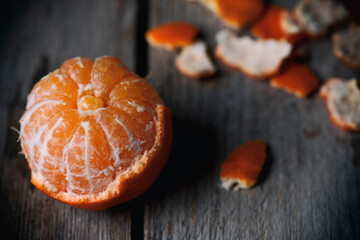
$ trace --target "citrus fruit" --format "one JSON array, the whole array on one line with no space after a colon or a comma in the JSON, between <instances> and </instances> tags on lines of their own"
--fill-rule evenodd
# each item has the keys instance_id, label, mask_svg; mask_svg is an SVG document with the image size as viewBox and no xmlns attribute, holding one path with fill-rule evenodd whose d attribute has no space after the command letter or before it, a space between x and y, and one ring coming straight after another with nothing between
<instances>
[{"instance_id":1,"label":"citrus fruit","mask_svg":"<svg viewBox=\"0 0 360 240\"><path fill-rule=\"evenodd\" d=\"M72 58L63 63L61 67L42 78L34 87L29 95L26 110L20 121L21 125L20 135L22 148L31 170L31 181L38 189L47 195L75 207L94 210L103 209L128 201L142 194L157 178L166 162L171 148L172 134L171 113L157 93L146 80L129 71L119 58L104 56L93 61L85 57Z\"/></svg>"}]
</instances>

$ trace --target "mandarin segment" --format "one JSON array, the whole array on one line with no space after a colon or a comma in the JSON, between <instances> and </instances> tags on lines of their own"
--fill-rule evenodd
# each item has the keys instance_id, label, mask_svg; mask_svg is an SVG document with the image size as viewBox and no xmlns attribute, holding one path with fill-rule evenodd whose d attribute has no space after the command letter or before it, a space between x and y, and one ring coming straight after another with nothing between
<instances>
[{"instance_id":1,"label":"mandarin segment","mask_svg":"<svg viewBox=\"0 0 360 240\"><path fill-rule=\"evenodd\" d=\"M29 97L26 111L20 120L21 124L20 138L23 151L28 161L32 174L32 183L44 193L56 199L76 207L87 209L104 209L132 199L143 193L154 181L160 173L169 155L172 137L172 131L170 111L164 106L160 97L147 81L132 73L124 66L120 59L107 56L96 59L93 67L91 59L84 58L74 58L65 62L60 69L48 75L36 84Z\"/></svg>"},{"instance_id":2,"label":"mandarin segment","mask_svg":"<svg viewBox=\"0 0 360 240\"><path fill-rule=\"evenodd\" d=\"M123 81L119 83L115 86L110 94L109 101L109 106L113 106L115 102L117 102L126 99L134 100L132 99L140 100L146 102L151 105L154 110L157 104L163 104L163 102L157 93L146 80L139 78L132 78L127 81Z\"/></svg>"},{"instance_id":3,"label":"mandarin segment","mask_svg":"<svg viewBox=\"0 0 360 240\"><path fill-rule=\"evenodd\" d=\"M101 98L89 95L85 95L78 99L77 105L79 110L80 109L86 111L91 111L95 110L104 106L103 102Z\"/></svg>"},{"instance_id":4,"label":"mandarin segment","mask_svg":"<svg viewBox=\"0 0 360 240\"><path fill-rule=\"evenodd\" d=\"M45 99L35 104L27 110L20 120L21 128L21 145L29 164L30 168L36 171L38 170L37 165L37 160L39 157L39 152L37 146L41 144L41 137L48 127L49 123L54 117L58 116L61 112L65 111L70 107L64 102L52 99Z\"/></svg>"},{"instance_id":5,"label":"mandarin segment","mask_svg":"<svg viewBox=\"0 0 360 240\"><path fill-rule=\"evenodd\" d=\"M145 36L147 40L151 45L169 50L173 50L179 47L183 47L192 43L198 33L198 29L193 25L187 22L183 21L177 21L173 22L169 22L155 27L151 29L146 32Z\"/></svg>"},{"instance_id":6,"label":"mandarin segment","mask_svg":"<svg viewBox=\"0 0 360 240\"><path fill-rule=\"evenodd\" d=\"M66 74L55 73L50 73L41 79L34 87L28 97L27 108L31 107L32 105L45 98L59 99L61 100L70 102L72 106L76 106L77 98L78 87L76 83L71 80Z\"/></svg>"},{"instance_id":7,"label":"mandarin segment","mask_svg":"<svg viewBox=\"0 0 360 240\"><path fill-rule=\"evenodd\" d=\"M114 154L114 164L116 167L125 170L131 163L132 159L139 158L145 151L149 149L148 140L143 132L144 130L139 127L132 119L129 119L127 113L121 111L117 109L110 107L106 109L99 112L98 121L104 132L107 137L109 144Z\"/></svg>"},{"instance_id":8,"label":"mandarin segment","mask_svg":"<svg viewBox=\"0 0 360 240\"><path fill-rule=\"evenodd\" d=\"M117 58L109 56L105 56L96 59L93 68L91 75L91 86L93 90L96 97L101 97L105 102L109 93L114 85L122 80L125 74L128 70L123 64L121 60Z\"/></svg>"},{"instance_id":9,"label":"mandarin segment","mask_svg":"<svg viewBox=\"0 0 360 240\"><path fill-rule=\"evenodd\" d=\"M150 137L152 137L155 132L155 110L152 105L149 104L143 101L135 99L131 100L128 100L124 99L122 100L116 101L116 102L112 104L112 106L121 110L132 116L133 116L133 121L134 121L143 129L144 129L146 134Z\"/></svg>"},{"instance_id":10,"label":"mandarin segment","mask_svg":"<svg viewBox=\"0 0 360 240\"><path fill-rule=\"evenodd\" d=\"M84 57L75 57L64 62L60 68L59 71L64 74L68 75L72 80L78 84L85 85L90 83L91 77L91 72L94 64L92 60L88 58Z\"/></svg>"},{"instance_id":11,"label":"mandarin segment","mask_svg":"<svg viewBox=\"0 0 360 240\"><path fill-rule=\"evenodd\" d=\"M87 194L95 194L105 190L106 188L113 179L113 172L114 170L107 140L105 135L98 124L94 116L86 116L81 122L76 132L70 141L68 146L64 150L64 160L67 167L67 178L69 181L67 187L67 192L84 195Z\"/></svg>"},{"instance_id":12,"label":"mandarin segment","mask_svg":"<svg viewBox=\"0 0 360 240\"><path fill-rule=\"evenodd\" d=\"M64 152L62 150L66 147L70 140L71 136L73 136L78 126L80 121L80 117L77 111L72 109L68 109L61 112L59 116L55 117L50 121L49 125L43 135L41 143L39 146L34 147L40 147L44 148L40 152L39 160L38 161L41 166L41 173L49 182L52 186L56 186L56 191L66 191L67 181L67 169L62 161L58 161L63 157Z\"/></svg>"},{"instance_id":13,"label":"mandarin segment","mask_svg":"<svg viewBox=\"0 0 360 240\"><path fill-rule=\"evenodd\" d=\"M228 190L231 189L237 190L240 188L250 188L257 182L258 176L265 162L266 158L266 146L264 142L255 140L256 141L248 141L243 144L239 146L232 152L227 160L223 162L221 171L220 175L222 182L224 188Z\"/></svg>"}]
</instances>

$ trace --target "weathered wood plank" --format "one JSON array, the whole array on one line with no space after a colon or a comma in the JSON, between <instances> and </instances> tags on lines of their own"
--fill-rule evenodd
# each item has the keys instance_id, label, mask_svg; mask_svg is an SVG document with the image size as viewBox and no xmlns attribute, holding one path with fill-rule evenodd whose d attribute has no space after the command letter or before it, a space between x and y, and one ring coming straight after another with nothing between
<instances>
[{"instance_id":1,"label":"weathered wood plank","mask_svg":"<svg viewBox=\"0 0 360 240\"><path fill-rule=\"evenodd\" d=\"M175 54L155 49L149 49L149 70L153 72L152 82L159 90L167 105L172 108L174 115L174 144L171 156L163 174L145 197L144 239L360 239L360 178L359 151L360 135L343 132L332 125L329 119L328 113L322 100L316 95L306 100L299 99L282 91L271 88L268 83L250 79L235 71L228 69L219 63L220 73L218 78L204 82L197 82L181 76L174 67ZM258 185L251 190L236 192L227 192L219 188L219 177L220 165L234 147L248 139L261 139L269 144L269 157ZM223 27L207 10L194 3L180 0L169 1L157 0L150 3L150 27L171 20L187 20L199 26L205 39L214 48L214 34ZM324 82L330 76L350 77L359 75L335 59L331 51L331 43L328 39L305 44L304 48L309 54L309 64ZM279 1L272 1L291 8L296 1Z\"/></svg>"},{"instance_id":2,"label":"weathered wood plank","mask_svg":"<svg viewBox=\"0 0 360 240\"><path fill-rule=\"evenodd\" d=\"M135 69L136 27L137 2L129 0L115 1L117 0L105 1L98 0L88 1L39 1L26 1L24 5L12 4L14 13L19 13L11 21L11 28L3 29L2 36L4 43L1 50L0 68L1 80L1 97L0 137L1 163L0 170L1 174L0 191L0 231L2 235L14 239L130 239L131 232L131 213L129 205L116 207L106 211L96 212L79 210L53 200L43 194L30 184L30 173L25 158L17 153L21 150L17 141L17 134L10 130L11 126L19 128L18 121L24 110L27 95L35 83L44 75L53 70L68 58L76 56L86 56L93 58L104 55L112 55L120 57L131 69Z\"/></svg>"},{"instance_id":3,"label":"weathered wood plank","mask_svg":"<svg viewBox=\"0 0 360 240\"><path fill-rule=\"evenodd\" d=\"M137 68L144 76L147 63L134 57L146 57L145 48L136 45L136 2L128 0L114 1L37 1L24 1L24 7L16 8L17 15L1 25L0 92L0 151L1 155L0 176L0 232L5 236L12 239L130 239L131 219L137 226L132 230L142 231L142 203L145 202L144 217L144 238L151 239L360 239L360 136L346 133L332 126L323 102L316 96L306 100L300 100L279 90L272 89L265 83L246 78L238 72L227 69L218 63L221 71L218 77L206 82L197 82L181 76L175 69L173 62L175 54L153 49L149 51L149 69L153 74L151 81L174 112L174 144L172 154L164 172L153 187L139 200L101 212L84 211L69 207L48 198L30 184L30 175L24 156L17 154L20 150L16 133L10 130L10 126L18 127L17 122L23 112L27 94L39 78L61 64L65 59L78 55L93 57L107 54L121 57L133 69ZM219 188L219 171L221 163L235 146L249 139L262 139L270 145L269 158L258 186L249 191L227 192ZM204 38L214 48L214 35L223 25L201 6L181 0L157 0L150 2L150 27L169 20L189 20L201 28ZM323 80L331 76L351 77L359 75L337 61L332 55L330 41L319 41L305 44L305 50L310 53L309 64ZM285 6L292 6L295 1L276 1ZM139 232L132 237L143 237ZM131 216L131 211L136 212L136 216Z\"/></svg>"}]
</instances>

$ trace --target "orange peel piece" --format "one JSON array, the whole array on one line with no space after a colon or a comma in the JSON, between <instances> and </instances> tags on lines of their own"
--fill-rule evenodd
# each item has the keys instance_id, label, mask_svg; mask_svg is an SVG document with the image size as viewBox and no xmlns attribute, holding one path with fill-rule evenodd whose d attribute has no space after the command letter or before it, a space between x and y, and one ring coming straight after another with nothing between
<instances>
[{"instance_id":1,"label":"orange peel piece","mask_svg":"<svg viewBox=\"0 0 360 240\"><path fill-rule=\"evenodd\" d=\"M177 48L186 46L192 43L198 33L198 28L192 24L184 21L176 21L174 22L169 22L155 27L151 29L146 32L145 36L147 40L150 45L168 50L173 50Z\"/></svg>"},{"instance_id":2,"label":"orange peel piece","mask_svg":"<svg viewBox=\"0 0 360 240\"><path fill-rule=\"evenodd\" d=\"M242 72L248 76L259 79L265 79L278 73L285 59L289 57L292 51L292 45L285 41L279 41L271 39L265 40L260 39L256 40L246 36L242 37L237 37L235 34L228 30L221 30L216 36L217 45L215 52L216 57L220 59L225 64Z\"/></svg>"},{"instance_id":3,"label":"orange peel piece","mask_svg":"<svg viewBox=\"0 0 360 240\"><path fill-rule=\"evenodd\" d=\"M304 37L301 27L297 24L292 15L287 9L276 5L271 5L266 11L264 15L252 26L251 30L254 35L261 38L266 39L275 39L279 40L284 39L293 44L300 42Z\"/></svg>"},{"instance_id":4,"label":"orange peel piece","mask_svg":"<svg viewBox=\"0 0 360 240\"><path fill-rule=\"evenodd\" d=\"M335 125L344 130L355 131L360 131L360 91L357 85L357 80L352 78L349 82L342 79L336 78L332 78L327 81L322 87L320 91L320 95L324 100L331 115L331 119Z\"/></svg>"},{"instance_id":5,"label":"orange peel piece","mask_svg":"<svg viewBox=\"0 0 360 240\"><path fill-rule=\"evenodd\" d=\"M224 24L235 29L239 29L255 21L259 17L260 17L263 11L264 7L264 0L189 0L192 1L198 2L208 9L214 13L214 15L221 19Z\"/></svg>"},{"instance_id":6,"label":"orange peel piece","mask_svg":"<svg viewBox=\"0 0 360 240\"><path fill-rule=\"evenodd\" d=\"M266 159L266 145L264 142L257 140L253 141L248 141L243 144L239 146L230 154L229 158L222 163L222 167L220 175L223 187L228 190L232 189L237 190L240 188L251 188L257 182L260 171L261 171Z\"/></svg>"},{"instance_id":7,"label":"orange peel piece","mask_svg":"<svg viewBox=\"0 0 360 240\"><path fill-rule=\"evenodd\" d=\"M216 0L217 8L217 14L223 21L227 25L233 28L238 29L250 24L256 20L262 13L264 8L264 4L263 0Z\"/></svg>"},{"instance_id":8,"label":"orange peel piece","mask_svg":"<svg viewBox=\"0 0 360 240\"><path fill-rule=\"evenodd\" d=\"M299 97L306 97L317 89L319 85L319 80L310 69L306 66L302 64L295 63L291 63L283 69L278 75L274 76L271 80L271 85L276 88L280 88L290 93L292 93Z\"/></svg>"},{"instance_id":9,"label":"orange peel piece","mask_svg":"<svg viewBox=\"0 0 360 240\"><path fill-rule=\"evenodd\" d=\"M359 49L360 43L360 26L352 25L346 31L337 33L332 37L333 43L333 51L335 56L340 60L349 66L354 68L360 71L360 53Z\"/></svg>"},{"instance_id":10,"label":"orange peel piece","mask_svg":"<svg viewBox=\"0 0 360 240\"><path fill-rule=\"evenodd\" d=\"M294 15L297 21L302 27L310 37L319 37L324 36L328 32L329 28L346 19L348 15L347 11L341 4L336 1L330 0L300 0L295 7L294 11Z\"/></svg>"},{"instance_id":11,"label":"orange peel piece","mask_svg":"<svg viewBox=\"0 0 360 240\"><path fill-rule=\"evenodd\" d=\"M197 42L183 48L180 54L177 56L175 61L177 69L186 76L191 78L198 79L209 77L215 74L216 70L207 53L205 43L201 42Z\"/></svg>"}]
</instances>

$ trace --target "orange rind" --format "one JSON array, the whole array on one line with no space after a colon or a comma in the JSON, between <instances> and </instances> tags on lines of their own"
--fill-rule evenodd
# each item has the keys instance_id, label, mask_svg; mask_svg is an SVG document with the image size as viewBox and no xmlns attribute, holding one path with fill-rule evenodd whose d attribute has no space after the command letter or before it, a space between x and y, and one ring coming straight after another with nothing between
<instances>
[{"instance_id":1,"label":"orange rind","mask_svg":"<svg viewBox=\"0 0 360 240\"><path fill-rule=\"evenodd\" d=\"M248 76L259 79L265 79L278 73L285 59L289 57L292 51L292 45L285 41L277 41L272 39L266 40L259 39L255 40L246 36L242 37L238 37L229 30L221 30L216 36L217 45L215 52L216 57L220 59L225 64L242 72Z\"/></svg>"},{"instance_id":2,"label":"orange rind","mask_svg":"<svg viewBox=\"0 0 360 240\"><path fill-rule=\"evenodd\" d=\"M184 47L178 56L177 56L175 61L177 69L186 76L191 78L198 79L209 77L215 74L216 70L208 55L206 51L207 51L205 43L201 42L197 42L193 44L185 47Z\"/></svg>"},{"instance_id":3,"label":"orange rind","mask_svg":"<svg viewBox=\"0 0 360 240\"><path fill-rule=\"evenodd\" d=\"M342 79L336 78L331 78L322 86L320 91L320 95L324 100L331 115L331 119L335 125L344 130L355 131L360 131L360 91L357 84L357 80L353 79L346 81Z\"/></svg>"},{"instance_id":4,"label":"orange rind","mask_svg":"<svg viewBox=\"0 0 360 240\"><path fill-rule=\"evenodd\" d=\"M301 0L295 7L294 12L294 16L299 24L305 31L310 37L318 37L325 36L329 29L333 26L347 18L348 14L347 10L340 4L335 1L331 0Z\"/></svg>"},{"instance_id":5,"label":"orange rind","mask_svg":"<svg viewBox=\"0 0 360 240\"><path fill-rule=\"evenodd\" d=\"M261 171L266 159L266 146L264 142L260 141L247 141L242 145L238 146L230 155L228 159L223 162L220 175L223 187L227 190L237 190L241 188L248 189L255 185L258 179L259 174Z\"/></svg>"},{"instance_id":6,"label":"orange rind","mask_svg":"<svg viewBox=\"0 0 360 240\"><path fill-rule=\"evenodd\" d=\"M239 29L253 23L256 19L260 17L263 11L265 5L263 0L202 0L190 0L198 2L207 8L211 11L226 25L235 29Z\"/></svg>"},{"instance_id":7,"label":"orange rind","mask_svg":"<svg viewBox=\"0 0 360 240\"><path fill-rule=\"evenodd\" d=\"M296 22L293 18L291 12L285 8L275 5L271 5L265 12L260 19L253 24L251 28L252 33L259 38L268 39L285 40L293 44L299 43L304 37L304 35L301 28Z\"/></svg>"},{"instance_id":8,"label":"orange rind","mask_svg":"<svg viewBox=\"0 0 360 240\"><path fill-rule=\"evenodd\" d=\"M149 44L155 47L162 48L169 51L189 45L194 42L195 38L198 33L198 29L192 24L184 21L176 21L174 22L169 22L155 27L151 29L146 32L145 36Z\"/></svg>"},{"instance_id":9,"label":"orange rind","mask_svg":"<svg viewBox=\"0 0 360 240\"><path fill-rule=\"evenodd\" d=\"M346 31L338 33L333 36L333 51L335 56L340 60L349 66L354 68L358 70L360 70L360 53L359 49L360 43L360 26L350 26Z\"/></svg>"},{"instance_id":10,"label":"orange rind","mask_svg":"<svg viewBox=\"0 0 360 240\"><path fill-rule=\"evenodd\" d=\"M319 87L319 80L310 69L306 66L302 64L295 63L291 63L285 67L279 74L271 78L271 85L276 88L280 88L299 97L303 98L306 97L313 92Z\"/></svg>"}]
</instances>

